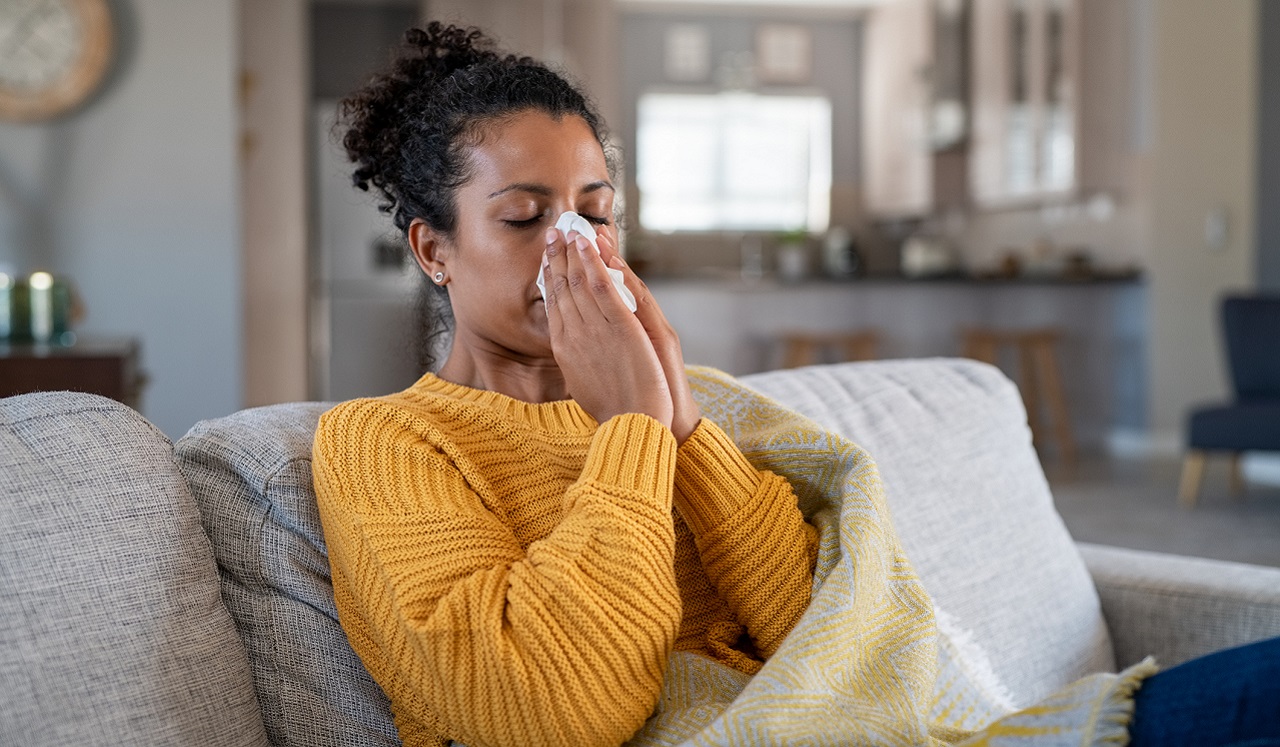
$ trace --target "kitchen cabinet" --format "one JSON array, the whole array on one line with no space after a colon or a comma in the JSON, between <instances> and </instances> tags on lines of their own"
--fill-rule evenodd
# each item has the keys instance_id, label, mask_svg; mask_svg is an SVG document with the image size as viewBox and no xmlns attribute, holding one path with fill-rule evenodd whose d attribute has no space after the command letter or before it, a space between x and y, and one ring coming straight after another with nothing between
<instances>
[{"instance_id":1,"label":"kitchen cabinet","mask_svg":"<svg viewBox=\"0 0 1280 747\"><path fill-rule=\"evenodd\" d=\"M879 218L915 218L966 202L964 146L968 128L967 0L892 0L869 11L864 28L863 146L864 164L864 202L869 213Z\"/></svg>"},{"instance_id":2,"label":"kitchen cabinet","mask_svg":"<svg viewBox=\"0 0 1280 747\"><path fill-rule=\"evenodd\" d=\"M995 208L1029 206L1077 198L1100 192L1123 193L1129 175L1128 142L1132 110L1131 5L1108 0L891 0L869 12L865 23L863 111L864 198L867 211L877 218L927 217L952 207Z\"/></svg>"},{"instance_id":3,"label":"kitchen cabinet","mask_svg":"<svg viewBox=\"0 0 1280 747\"><path fill-rule=\"evenodd\" d=\"M978 207L1036 204L1080 197L1099 192L1122 192L1127 178L1127 128L1133 107L1129 90L1130 5L1109 0L972 0L971 41L972 128L969 146L969 193Z\"/></svg>"},{"instance_id":4,"label":"kitchen cabinet","mask_svg":"<svg viewBox=\"0 0 1280 747\"><path fill-rule=\"evenodd\" d=\"M1079 6L1075 0L974 0L972 34L973 65L973 132L970 150L970 187L975 203L988 204L1070 195L1077 183L1079 75Z\"/></svg>"}]
</instances>

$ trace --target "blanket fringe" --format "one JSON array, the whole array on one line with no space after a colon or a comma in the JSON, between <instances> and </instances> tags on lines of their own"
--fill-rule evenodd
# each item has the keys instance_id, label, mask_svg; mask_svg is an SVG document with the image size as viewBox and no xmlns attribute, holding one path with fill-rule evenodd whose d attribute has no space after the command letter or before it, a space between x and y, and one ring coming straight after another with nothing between
<instances>
[{"instance_id":1,"label":"blanket fringe","mask_svg":"<svg viewBox=\"0 0 1280 747\"><path fill-rule=\"evenodd\" d=\"M1130 742L1129 730L1135 710L1135 695L1145 679L1157 673L1159 669L1153 657L1149 656L1129 667L1117 675L1117 681L1101 705L1096 719L1093 739L1086 743L1102 747L1126 747Z\"/></svg>"}]
</instances>

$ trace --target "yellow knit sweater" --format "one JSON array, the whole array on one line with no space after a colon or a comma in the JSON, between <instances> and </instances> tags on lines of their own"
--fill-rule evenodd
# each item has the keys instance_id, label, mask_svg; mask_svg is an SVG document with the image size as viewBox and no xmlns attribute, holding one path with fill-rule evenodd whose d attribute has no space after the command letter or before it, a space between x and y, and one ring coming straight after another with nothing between
<instances>
[{"instance_id":1,"label":"yellow knit sweater","mask_svg":"<svg viewBox=\"0 0 1280 747\"><path fill-rule=\"evenodd\" d=\"M314 476L340 618L354 649L389 698L405 745L441 745L452 739L468 745L618 745L631 736L654 710L671 650L695 651L751 674L773 653L808 605L817 541L785 479L753 468L725 433L705 418L679 449L670 431L647 415L621 415L600 425L572 401L530 404L496 393L466 388L429 375L399 394L344 403L322 416L314 447Z\"/></svg>"}]
</instances>

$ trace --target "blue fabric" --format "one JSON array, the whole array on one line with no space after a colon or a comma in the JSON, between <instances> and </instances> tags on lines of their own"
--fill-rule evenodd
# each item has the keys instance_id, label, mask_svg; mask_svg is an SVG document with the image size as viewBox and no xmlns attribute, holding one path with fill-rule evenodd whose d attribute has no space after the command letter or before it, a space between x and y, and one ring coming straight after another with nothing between
<instances>
[{"instance_id":1,"label":"blue fabric","mask_svg":"<svg viewBox=\"0 0 1280 747\"><path fill-rule=\"evenodd\" d=\"M1270 403L1242 404L1234 406L1200 408L1192 412L1189 423L1188 446L1194 449L1234 451L1280 451L1280 400Z\"/></svg>"},{"instance_id":2,"label":"blue fabric","mask_svg":"<svg viewBox=\"0 0 1280 747\"><path fill-rule=\"evenodd\" d=\"M1280 638L1274 638L1200 657L1160 673L1146 680L1136 694L1134 719L1130 729L1130 747L1280 747Z\"/></svg>"},{"instance_id":3,"label":"blue fabric","mask_svg":"<svg viewBox=\"0 0 1280 747\"><path fill-rule=\"evenodd\" d=\"M1229 296L1222 303L1222 321L1235 396L1238 402L1263 401L1280 402L1280 295Z\"/></svg>"}]
</instances>

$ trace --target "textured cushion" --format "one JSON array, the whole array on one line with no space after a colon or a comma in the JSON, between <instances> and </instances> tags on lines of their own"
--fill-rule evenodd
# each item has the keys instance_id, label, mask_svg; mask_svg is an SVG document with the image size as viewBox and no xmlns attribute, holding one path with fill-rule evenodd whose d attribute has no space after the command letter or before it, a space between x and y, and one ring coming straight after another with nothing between
<instances>
[{"instance_id":1,"label":"textured cushion","mask_svg":"<svg viewBox=\"0 0 1280 747\"><path fill-rule=\"evenodd\" d=\"M1150 654L1162 665L1168 667L1208 653L1280 635L1280 568L1081 543L1077 544L1094 579L1109 625L1119 665L1131 664Z\"/></svg>"},{"instance_id":2,"label":"textured cushion","mask_svg":"<svg viewBox=\"0 0 1280 747\"><path fill-rule=\"evenodd\" d=\"M266 745L266 739L244 648L218 592L217 571L193 498L174 464L169 441L137 413L110 400L88 394L44 393L0 399L0 694L0 743L20 745Z\"/></svg>"},{"instance_id":3,"label":"textured cushion","mask_svg":"<svg viewBox=\"0 0 1280 747\"><path fill-rule=\"evenodd\" d=\"M246 410L221 419L199 423L174 446L178 463L191 485L214 548L222 578L223 595L247 645L271 743L304 746L399 744L386 698L351 649L337 619L325 546L312 485L311 448L316 421L330 404L299 403Z\"/></svg>"},{"instance_id":4,"label":"textured cushion","mask_svg":"<svg viewBox=\"0 0 1280 747\"><path fill-rule=\"evenodd\" d=\"M1263 451L1280 450L1280 401L1247 403L1230 406L1200 408L1192 412L1189 419L1189 447L1197 449L1238 451L1255 450Z\"/></svg>"},{"instance_id":5,"label":"textured cushion","mask_svg":"<svg viewBox=\"0 0 1280 747\"><path fill-rule=\"evenodd\" d=\"M1114 668L1112 649L1096 592L1078 552L1055 509L1026 425L1025 412L1016 387L995 368L974 361L937 359L844 364L745 376L743 382L847 436L868 450L881 471L894 521L911 560L954 633L962 631L985 653L994 671L1019 705L1029 704L1086 673Z\"/></svg>"},{"instance_id":6,"label":"textured cushion","mask_svg":"<svg viewBox=\"0 0 1280 747\"><path fill-rule=\"evenodd\" d=\"M1223 329L1233 387L1237 399L1241 401L1280 399L1280 343L1280 294L1272 293L1228 297L1223 300L1221 309Z\"/></svg>"}]
</instances>

